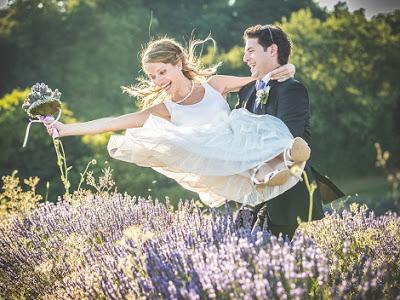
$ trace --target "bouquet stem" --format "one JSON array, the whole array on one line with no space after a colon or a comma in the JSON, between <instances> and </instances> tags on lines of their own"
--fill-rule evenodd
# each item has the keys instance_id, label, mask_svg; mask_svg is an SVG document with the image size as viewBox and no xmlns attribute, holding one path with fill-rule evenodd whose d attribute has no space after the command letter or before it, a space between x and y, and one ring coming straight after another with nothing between
<instances>
[{"instance_id":1,"label":"bouquet stem","mask_svg":"<svg viewBox=\"0 0 400 300\"><path fill-rule=\"evenodd\" d=\"M303 172L305 185L309 193L309 207L308 222L311 222L312 218L313 204L313 196L315 191L317 187L317 184L313 181L310 185L309 180L307 174L304 170Z\"/></svg>"},{"instance_id":2,"label":"bouquet stem","mask_svg":"<svg viewBox=\"0 0 400 300\"><path fill-rule=\"evenodd\" d=\"M61 175L61 180L64 186L65 190L65 195L68 196L69 194L69 190L71 185L69 180L68 179L68 171L72 168L67 166L65 152L63 146L63 145L60 139L53 138L53 144L56 152L57 158L57 164L59 167Z\"/></svg>"}]
</instances>

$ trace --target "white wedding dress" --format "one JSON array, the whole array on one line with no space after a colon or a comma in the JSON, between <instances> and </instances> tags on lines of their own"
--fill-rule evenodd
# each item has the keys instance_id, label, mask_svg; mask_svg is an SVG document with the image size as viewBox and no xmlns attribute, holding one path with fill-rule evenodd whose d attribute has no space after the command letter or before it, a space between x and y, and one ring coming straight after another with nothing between
<instances>
[{"instance_id":1,"label":"white wedding dress","mask_svg":"<svg viewBox=\"0 0 400 300\"><path fill-rule=\"evenodd\" d=\"M201 200L210 207L220 206L226 201L231 200L253 206L273 198L294 186L300 180L292 175L284 185L271 187L267 186L261 191L257 191L250 178L252 169L261 163L272 159L291 146L293 137L284 123L279 119L270 115L255 115L242 108L231 111L224 97L206 82L201 82L206 92L200 102L190 105L181 105L169 100L164 102L171 116L171 121L152 115L148 119L143 127L127 129L125 135L113 135L108 144L108 150L111 157L146 167L151 167L155 170L175 180L183 187L199 194Z\"/></svg>"}]
</instances>

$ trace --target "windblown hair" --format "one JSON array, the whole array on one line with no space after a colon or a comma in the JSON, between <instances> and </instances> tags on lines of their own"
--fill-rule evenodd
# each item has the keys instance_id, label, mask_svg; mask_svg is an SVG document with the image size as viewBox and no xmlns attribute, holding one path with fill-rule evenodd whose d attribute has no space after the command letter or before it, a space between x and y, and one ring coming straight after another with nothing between
<instances>
[{"instance_id":1,"label":"windblown hair","mask_svg":"<svg viewBox=\"0 0 400 300\"><path fill-rule=\"evenodd\" d=\"M142 68L145 63L154 63L158 62L175 65L180 61L182 61L182 71L185 77L191 80L204 80L215 73L220 64L213 65L207 68L204 68L195 53L196 46L202 45L208 41L212 41L215 47L215 40L208 36L205 40L190 40L187 50L172 38L163 38L155 40L149 42L146 48L141 51L141 58ZM163 102L168 96L163 90L156 87L151 80L143 77L137 78L138 83L129 87L122 87L123 91L137 98L137 103L140 108L144 109L156 104Z\"/></svg>"}]
</instances>

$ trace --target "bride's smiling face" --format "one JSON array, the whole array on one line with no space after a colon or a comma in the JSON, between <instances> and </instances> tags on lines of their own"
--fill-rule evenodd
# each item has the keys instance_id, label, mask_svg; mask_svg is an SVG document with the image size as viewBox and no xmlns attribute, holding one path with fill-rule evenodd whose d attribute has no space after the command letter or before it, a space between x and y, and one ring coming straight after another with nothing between
<instances>
[{"instance_id":1,"label":"bride's smiling face","mask_svg":"<svg viewBox=\"0 0 400 300\"><path fill-rule=\"evenodd\" d=\"M182 79L183 74L181 70L181 63L178 63L175 65L169 63L155 62L153 63L144 63L143 69L151 81L159 88L165 91L169 95L174 94L179 86L179 83Z\"/></svg>"}]
</instances>

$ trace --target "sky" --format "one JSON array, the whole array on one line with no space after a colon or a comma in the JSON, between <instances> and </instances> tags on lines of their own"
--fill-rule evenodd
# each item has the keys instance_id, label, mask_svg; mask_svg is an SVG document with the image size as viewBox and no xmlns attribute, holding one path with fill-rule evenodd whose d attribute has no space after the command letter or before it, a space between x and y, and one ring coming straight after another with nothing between
<instances>
[{"instance_id":1,"label":"sky","mask_svg":"<svg viewBox=\"0 0 400 300\"><path fill-rule=\"evenodd\" d=\"M392 11L396 9L400 9L400 0L348 0L344 2L346 2L349 9L351 11L361 8L365 8L365 13L368 18L379 13L386 13ZM326 7L331 10L338 1L339 0L314 0L318 3L323 7Z\"/></svg>"}]
</instances>

